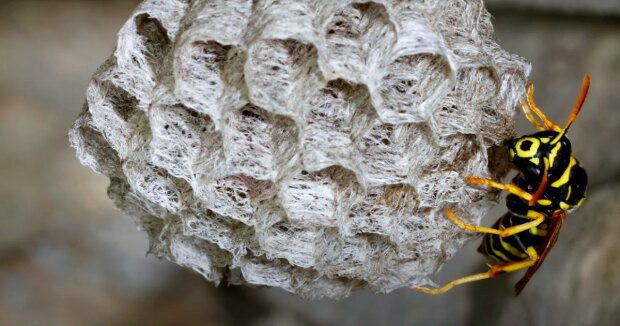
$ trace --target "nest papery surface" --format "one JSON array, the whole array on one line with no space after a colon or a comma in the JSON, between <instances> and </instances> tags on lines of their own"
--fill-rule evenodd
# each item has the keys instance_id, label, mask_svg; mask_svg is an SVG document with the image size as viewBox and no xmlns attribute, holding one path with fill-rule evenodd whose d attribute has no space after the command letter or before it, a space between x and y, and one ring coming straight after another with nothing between
<instances>
[{"instance_id":1,"label":"nest papery surface","mask_svg":"<svg viewBox=\"0 0 620 326\"><path fill-rule=\"evenodd\" d=\"M497 193L464 185L467 175L500 178L507 170L499 145L513 134L512 119L530 67L523 59L505 52L495 43L489 15L480 1L212 1L148 0L139 5L122 29L113 55L98 69L88 87L86 105L70 130L69 139L83 164L111 178L108 194L150 237L150 253L195 270L210 281L279 287L307 298L345 298L352 290L365 289L381 292L430 283L429 278L471 236L459 230L443 217L443 209L451 205L463 220L478 223L497 198Z\"/></svg>"}]
</instances>

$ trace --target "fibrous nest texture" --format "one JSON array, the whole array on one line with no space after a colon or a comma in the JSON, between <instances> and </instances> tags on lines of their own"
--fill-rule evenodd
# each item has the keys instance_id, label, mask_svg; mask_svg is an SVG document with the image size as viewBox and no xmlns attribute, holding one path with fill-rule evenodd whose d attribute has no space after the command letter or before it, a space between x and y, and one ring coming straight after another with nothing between
<instances>
[{"instance_id":1,"label":"fibrous nest texture","mask_svg":"<svg viewBox=\"0 0 620 326\"><path fill-rule=\"evenodd\" d=\"M86 105L70 131L70 141L82 163L110 178L109 197L149 235L151 253L195 270L210 281L279 287L307 298L346 297L352 290L365 289L382 292L429 283L428 278L470 237L443 218L443 208L453 206L461 218L476 224L494 202L498 194L464 185L465 175L499 178L507 171L497 147L513 134L512 119L530 67L520 58L507 53L494 42L490 18L481 1L268 1L148 0L139 5L121 31L115 53L98 69L88 87Z\"/></svg>"}]
</instances>

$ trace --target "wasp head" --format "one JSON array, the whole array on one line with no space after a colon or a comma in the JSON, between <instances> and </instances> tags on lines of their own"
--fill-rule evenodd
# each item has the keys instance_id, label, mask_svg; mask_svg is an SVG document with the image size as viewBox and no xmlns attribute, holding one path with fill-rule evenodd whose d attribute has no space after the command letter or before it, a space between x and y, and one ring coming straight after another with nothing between
<instances>
[{"instance_id":1,"label":"wasp head","mask_svg":"<svg viewBox=\"0 0 620 326\"><path fill-rule=\"evenodd\" d=\"M520 171L526 176L540 176L544 170L544 161L547 160L549 165L549 176L552 177L556 171L563 171L566 166L569 162L571 155L571 144L567 137L563 135L558 137L559 133L554 131L542 131L537 133L520 137L506 142L509 148L511 160L516 167Z\"/></svg>"}]
</instances>

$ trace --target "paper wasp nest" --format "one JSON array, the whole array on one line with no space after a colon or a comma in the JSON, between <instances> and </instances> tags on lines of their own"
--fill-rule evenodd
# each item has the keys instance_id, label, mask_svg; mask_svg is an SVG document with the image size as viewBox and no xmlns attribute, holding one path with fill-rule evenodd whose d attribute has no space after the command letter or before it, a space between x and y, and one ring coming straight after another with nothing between
<instances>
[{"instance_id":1,"label":"paper wasp nest","mask_svg":"<svg viewBox=\"0 0 620 326\"><path fill-rule=\"evenodd\" d=\"M480 1L266 1L145 0L121 29L115 53L97 70L88 88L86 105L70 131L70 141L82 163L110 178L109 197L149 235L151 253L195 270L210 281L278 287L308 298L339 298L361 288L385 293L400 287L422 286L469 237L444 218L442 209L452 205L462 218L477 223L497 199L497 193L464 185L465 175L499 178L506 173L506 160L496 148L513 133L512 119L530 67L520 58L505 52L494 42L490 16Z\"/></svg>"}]
</instances>

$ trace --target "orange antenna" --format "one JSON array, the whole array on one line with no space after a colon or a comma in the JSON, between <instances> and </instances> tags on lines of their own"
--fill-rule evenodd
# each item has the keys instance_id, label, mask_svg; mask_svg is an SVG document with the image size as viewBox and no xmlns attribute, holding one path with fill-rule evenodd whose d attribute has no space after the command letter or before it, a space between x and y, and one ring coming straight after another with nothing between
<instances>
[{"instance_id":1,"label":"orange antenna","mask_svg":"<svg viewBox=\"0 0 620 326\"><path fill-rule=\"evenodd\" d=\"M526 111L530 110L541 120L544 125L544 129L551 130L558 132L562 131L557 125L547 118L544 114L536 105L533 99L534 88L532 83L528 83L527 88L527 108L523 106L526 116L529 120L529 115ZM538 127L535 123L535 126L538 130Z\"/></svg>"},{"instance_id":2,"label":"orange antenna","mask_svg":"<svg viewBox=\"0 0 620 326\"><path fill-rule=\"evenodd\" d=\"M563 129L561 131L553 140L551 144L557 143L560 139L566 132L579 113L582 107L588 92L590 83L590 76L586 73L583 78L583 79L579 95Z\"/></svg>"}]
</instances>

